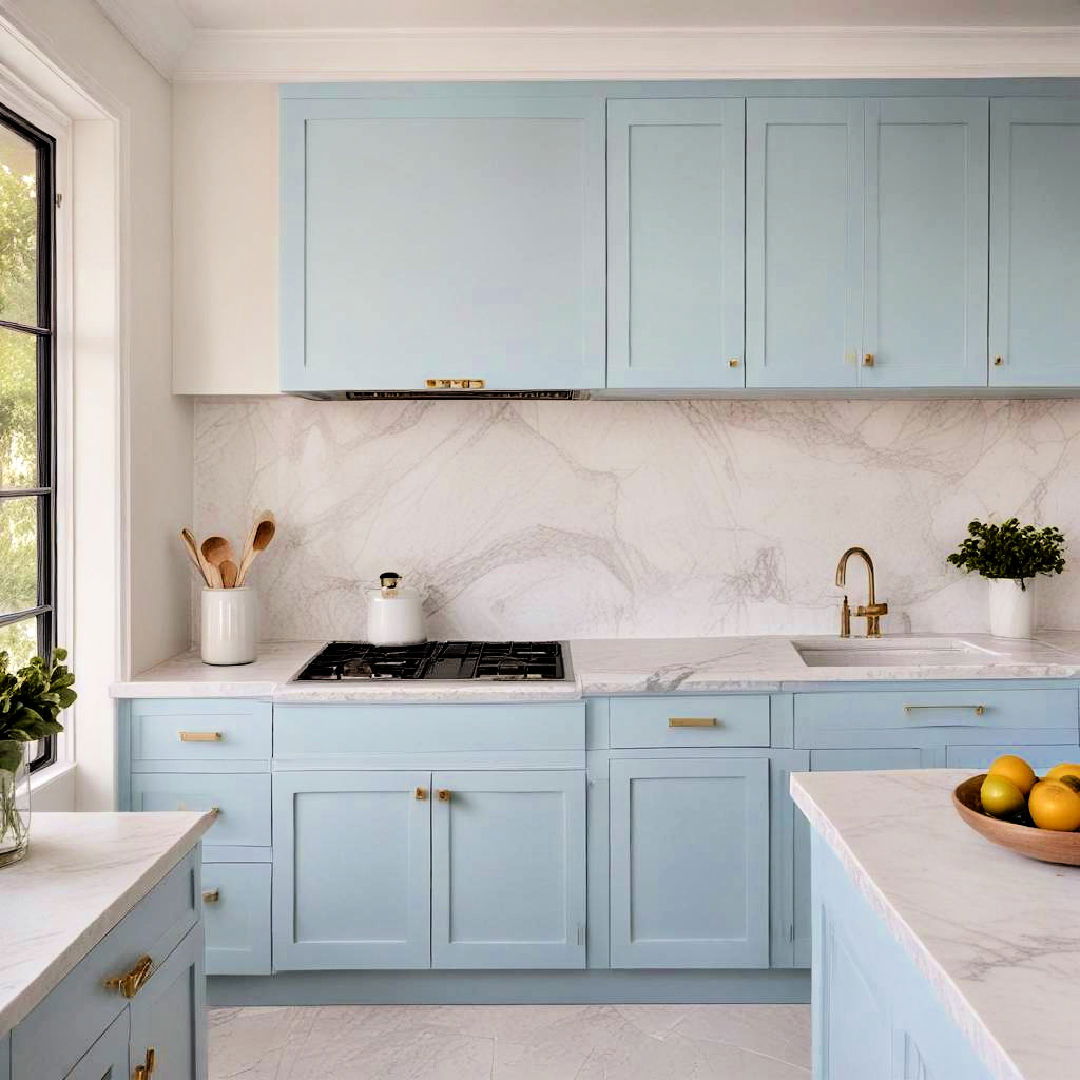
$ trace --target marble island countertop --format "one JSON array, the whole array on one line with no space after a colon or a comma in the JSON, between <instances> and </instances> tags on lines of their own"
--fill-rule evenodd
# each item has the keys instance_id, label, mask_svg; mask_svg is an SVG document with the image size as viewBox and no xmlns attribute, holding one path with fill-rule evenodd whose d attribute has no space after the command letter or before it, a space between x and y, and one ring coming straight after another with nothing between
<instances>
[{"instance_id":1,"label":"marble island countertop","mask_svg":"<svg viewBox=\"0 0 1080 1080\"><path fill-rule=\"evenodd\" d=\"M163 879L214 822L211 813L64 813L36 812L32 819L29 851L22 862L0 870L0 978L0 1033L7 1032L28 1015L126 914Z\"/></svg>"},{"instance_id":2,"label":"marble island countertop","mask_svg":"<svg viewBox=\"0 0 1080 1080\"><path fill-rule=\"evenodd\" d=\"M111 688L117 698L240 697L290 702L320 701L393 702L574 700L583 696L658 693L765 692L803 685L838 682L987 679L1080 678L1080 632L1053 631L1041 634L1037 640L1006 640L979 634L956 634L965 647L921 663L920 656L929 646L949 640L941 637L889 635L876 642L853 638L847 642L854 650L873 650L866 662L854 666L835 650L846 644L836 637L810 635L647 639L583 639L569 642L573 679L557 682L446 682L404 681L337 683L291 681L324 643L316 641L263 643L254 664L234 667L214 667L203 664L195 652L184 653ZM809 666L795 646L815 652L815 666Z\"/></svg>"},{"instance_id":3,"label":"marble island countertop","mask_svg":"<svg viewBox=\"0 0 1080 1080\"><path fill-rule=\"evenodd\" d=\"M1080 1051L1080 982L1076 974L1080 959L1080 868L1039 863L991 844L964 825L950 804L950 792L971 771L923 770L906 772L796 774L790 782L794 800L844 865L848 875L931 985L948 1017L964 1034L992 1075L1003 1080L1053 1080L1076 1075Z\"/></svg>"}]
</instances>

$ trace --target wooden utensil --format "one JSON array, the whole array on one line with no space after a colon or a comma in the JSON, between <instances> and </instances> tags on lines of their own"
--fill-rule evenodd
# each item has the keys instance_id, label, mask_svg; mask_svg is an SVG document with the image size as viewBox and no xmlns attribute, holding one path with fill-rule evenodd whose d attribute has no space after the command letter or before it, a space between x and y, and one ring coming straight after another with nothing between
<instances>
[{"instance_id":1,"label":"wooden utensil","mask_svg":"<svg viewBox=\"0 0 1080 1080\"><path fill-rule=\"evenodd\" d=\"M212 587L211 582L211 577L208 566L203 561L194 536L190 529L185 527L180 532L180 537L197 572L208 587Z\"/></svg>"},{"instance_id":2,"label":"wooden utensil","mask_svg":"<svg viewBox=\"0 0 1080 1080\"><path fill-rule=\"evenodd\" d=\"M1004 821L986 814L982 807L980 792L986 773L968 778L953 791L952 800L955 808L967 825L991 842L1028 857L1044 862L1069 865L1080 865L1080 832L1063 832L1043 829Z\"/></svg>"},{"instance_id":3,"label":"wooden utensil","mask_svg":"<svg viewBox=\"0 0 1080 1080\"><path fill-rule=\"evenodd\" d=\"M211 579L211 587L218 588L224 588L224 584L222 579L221 564L226 561L234 561L234 557L231 543L226 538L214 535L207 538L202 542L200 550L205 561L209 564L212 574Z\"/></svg>"},{"instance_id":4,"label":"wooden utensil","mask_svg":"<svg viewBox=\"0 0 1080 1080\"><path fill-rule=\"evenodd\" d=\"M237 582L238 570L236 563L230 559L225 559L220 563L219 568L221 575L224 588L229 589L234 588Z\"/></svg>"},{"instance_id":5,"label":"wooden utensil","mask_svg":"<svg viewBox=\"0 0 1080 1080\"><path fill-rule=\"evenodd\" d=\"M237 588L244 585L251 566L257 556L269 546L273 539L276 531L276 523L273 513L266 510L254 523L245 549L245 553L239 569L237 580Z\"/></svg>"}]
</instances>

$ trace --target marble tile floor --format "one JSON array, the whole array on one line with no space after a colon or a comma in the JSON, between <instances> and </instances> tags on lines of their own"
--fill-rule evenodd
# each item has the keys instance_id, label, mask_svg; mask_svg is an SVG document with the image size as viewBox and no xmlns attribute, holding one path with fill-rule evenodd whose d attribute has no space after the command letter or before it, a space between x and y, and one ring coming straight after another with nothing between
<instances>
[{"instance_id":1,"label":"marble tile floor","mask_svg":"<svg viewBox=\"0 0 1080 1080\"><path fill-rule=\"evenodd\" d=\"M340 1006L212 1009L210 1013L210 1080L482 1080L810 1080L810 1022L808 1005L472 1006Z\"/></svg>"}]
</instances>

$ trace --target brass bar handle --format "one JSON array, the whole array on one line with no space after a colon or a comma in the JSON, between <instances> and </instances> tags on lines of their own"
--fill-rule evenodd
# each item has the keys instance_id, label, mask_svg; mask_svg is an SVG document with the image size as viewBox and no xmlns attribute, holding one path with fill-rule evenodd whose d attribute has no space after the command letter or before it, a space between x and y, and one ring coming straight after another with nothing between
<instances>
[{"instance_id":1,"label":"brass bar handle","mask_svg":"<svg viewBox=\"0 0 1080 1080\"><path fill-rule=\"evenodd\" d=\"M986 706L979 704L957 704L953 705L941 704L935 704L933 705L905 705L904 708L905 713L927 710L970 710L974 711L976 715L981 716L986 712Z\"/></svg>"},{"instance_id":2,"label":"brass bar handle","mask_svg":"<svg viewBox=\"0 0 1080 1080\"><path fill-rule=\"evenodd\" d=\"M217 887L213 889L202 892L202 899L205 904L215 904L219 902L220 898L220 891Z\"/></svg>"},{"instance_id":3,"label":"brass bar handle","mask_svg":"<svg viewBox=\"0 0 1080 1080\"><path fill-rule=\"evenodd\" d=\"M425 801L427 798L427 790L423 787L419 786L415 788L415 798L419 801Z\"/></svg>"},{"instance_id":4,"label":"brass bar handle","mask_svg":"<svg viewBox=\"0 0 1080 1080\"><path fill-rule=\"evenodd\" d=\"M451 791L447 789L439 789L437 793L437 797L440 802L447 803L451 802Z\"/></svg>"},{"instance_id":5,"label":"brass bar handle","mask_svg":"<svg viewBox=\"0 0 1080 1080\"><path fill-rule=\"evenodd\" d=\"M149 1075L144 1064L140 1064L135 1067L133 1075L133 1080L148 1080Z\"/></svg>"},{"instance_id":6,"label":"brass bar handle","mask_svg":"<svg viewBox=\"0 0 1080 1080\"><path fill-rule=\"evenodd\" d=\"M181 742L210 742L223 741L224 737L223 732L213 731L179 731L178 735Z\"/></svg>"},{"instance_id":7,"label":"brass bar handle","mask_svg":"<svg viewBox=\"0 0 1080 1080\"><path fill-rule=\"evenodd\" d=\"M153 1077L156 1070L156 1047L149 1047L146 1054L145 1062L146 1074L148 1078Z\"/></svg>"},{"instance_id":8,"label":"brass bar handle","mask_svg":"<svg viewBox=\"0 0 1080 1080\"><path fill-rule=\"evenodd\" d=\"M670 728L710 728L718 726L718 719L714 717L671 717L668 722Z\"/></svg>"},{"instance_id":9,"label":"brass bar handle","mask_svg":"<svg viewBox=\"0 0 1080 1080\"><path fill-rule=\"evenodd\" d=\"M104 980L103 985L106 989L117 990L123 998L130 1000L134 998L142 987L149 979L153 971L153 959L148 955L143 955L127 973Z\"/></svg>"}]
</instances>

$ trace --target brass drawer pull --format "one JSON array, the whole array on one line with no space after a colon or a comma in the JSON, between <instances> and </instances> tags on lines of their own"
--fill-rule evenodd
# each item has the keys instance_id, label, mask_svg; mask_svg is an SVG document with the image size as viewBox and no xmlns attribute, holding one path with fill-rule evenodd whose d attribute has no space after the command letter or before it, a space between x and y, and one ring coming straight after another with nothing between
<instances>
[{"instance_id":1,"label":"brass drawer pull","mask_svg":"<svg viewBox=\"0 0 1080 1080\"><path fill-rule=\"evenodd\" d=\"M668 722L670 728L703 728L718 727L718 722L717 718L701 717L671 717Z\"/></svg>"},{"instance_id":2,"label":"brass drawer pull","mask_svg":"<svg viewBox=\"0 0 1080 1080\"><path fill-rule=\"evenodd\" d=\"M941 704L934 705L905 705L904 708L905 713L910 713L915 711L932 710L972 710L976 715L981 716L986 712L986 706L979 704L957 704L953 705Z\"/></svg>"},{"instance_id":3,"label":"brass drawer pull","mask_svg":"<svg viewBox=\"0 0 1080 1080\"><path fill-rule=\"evenodd\" d=\"M209 742L222 741L224 737L222 732L212 731L179 731L179 738L181 742Z\"/></svg>"},{"instance_id":4,"label":"brass drawer pull","mask_svg":"<svg viewBox=\"0 0 1080 1080\"><path fill-rule=\"evenodd\" d=\"M150 977L153 971L153 961L150 956L145 955L140 958L132 969L123 975L106 979L103 984L106 989L116 989L124 999L133 999Z\"/></svg>"},{"instance_id":5,"label":"brass drawer pull","mask_svg":"<svg viewBox=\"0 0 1080 1080\"><path fill-rule=\"evenodd\" d=\"M418 786L415 790L415 798L419 801L425 801L427 798L427 790L423 787Z\"/></svg>"},{"instance_id":6,"label":"brass drawer pull","mask_svg":"<svg viewBox=\"0 0 1080 1080\"><path fill-rule=\"evenodd\" d=\"M202 891L202 900L208 904L214 904L219 902L220 898L220 893L219 889L215 888L211 890Z\"/></svg>"},{"instance_id":7,"label":"brass drawer pull","mask_svg":"<svg viewBox=\"0 0 1080 1080\"><path fill-rule=\"evenodd\" d=\"M437 793L437 797L440 802L447 803L451 801L451 791L446 789L439 789Z\"/></svg>"}]
</instances>

